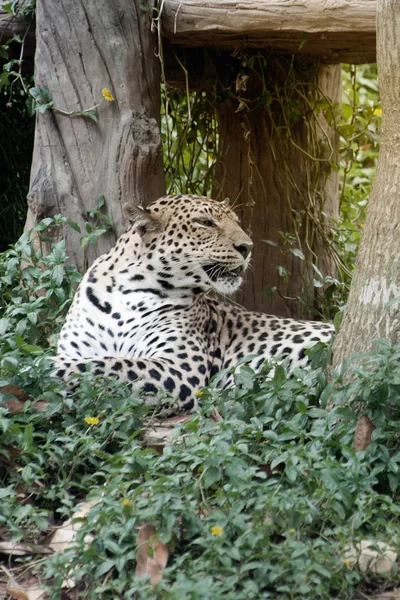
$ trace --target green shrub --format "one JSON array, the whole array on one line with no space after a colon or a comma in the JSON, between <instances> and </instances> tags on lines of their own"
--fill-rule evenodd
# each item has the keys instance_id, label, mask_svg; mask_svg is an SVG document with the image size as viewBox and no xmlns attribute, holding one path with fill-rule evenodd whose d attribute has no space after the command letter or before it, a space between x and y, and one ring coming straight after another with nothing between
<instances>
[{"instance_id":1,"label":"green shrub","mask_svg":"<svg viewBox=\"0 0 400 600\"><path fill-rule=\"evenodd\" d=\"M3 538L39 543L50 528L70 517L79 502L92 498L100 499L85 519L73 548L39 562L33 567L55 598L61 598L60 585L72 567L79 582L79 597L101 600L119 598L245 600L254 598L311 599L349 598L391 585L399 579L396 568L389 576L369 576L349 567L343 557L346 545L363 539L382 540L399 547L399 470L400 348L380 339L372 351L347 361L340 372L332 372L329 384L322 363L328 352L322 346L312 349L312 371L299 370L288 380L283 366L255 375L244 360L235 374L236 386L230 390L218 389L217 380L201 393L202 410L175 430L175 441L160 454L143 444L143 420L150 410L121 383L100 381L89 372L83 376L73 392L52 376L50 354L54 352L54 337L69 305L78 274L64 263L63 244L54 244L50 255L35 254L27 234L11 249L0 257L0 281L2 288L0 385L17 385L32 397L13 415L4 403L0 410L0 527ZM152 587L147 579L135 578L136 528L144 522L153 524L172 554L161 582ZM367 414L376 426L370 447L356 454L352 444L358 413ZM35 228L42 240L47 228L63 221L57 218ZM35 409L36 400L48 402L43 413ZM0 397L3 402L14 397L3 388ZM215 407L223 418L220 422L211 419ZM94 541L86 547L84 537L94 533ZM21 556L15 564L28 560Z\"/></svg>"}]
</instances>

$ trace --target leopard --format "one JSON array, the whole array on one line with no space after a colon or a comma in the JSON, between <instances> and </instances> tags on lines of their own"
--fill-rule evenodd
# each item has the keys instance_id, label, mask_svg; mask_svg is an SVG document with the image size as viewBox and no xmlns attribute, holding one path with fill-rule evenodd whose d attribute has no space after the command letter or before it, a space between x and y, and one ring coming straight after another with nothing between
<instances>
[{"instance_id":1,"label":"leopard","mask_svg":"<svg viewBox=\"0 0 400 600\"><path fill-rule=\"evenodd\" d=\"M128 227L109 252L96 259L84 276L76 292L60 334L55 360L55 372L58 377L70 382L89 369L96 376L113 377L128 384L134 394L140 395L148 405L159 403L161 396L164 409L171 409L173 415L198 411L202 391L218 372L218 387L233 386L232 373L236 364L247 357L249 366L258 374L267 360L284 364L289 375L295 368L310 368L310 359L306 349L318 342L330 342L333 332L333 324L316 321L305 321L250 311L228 299L240 288L250 263L253 244L227 201L217 201L201 195L171 194L153 201L147 207L131 204L123 205Z\"/></svg>"}]
</instances>

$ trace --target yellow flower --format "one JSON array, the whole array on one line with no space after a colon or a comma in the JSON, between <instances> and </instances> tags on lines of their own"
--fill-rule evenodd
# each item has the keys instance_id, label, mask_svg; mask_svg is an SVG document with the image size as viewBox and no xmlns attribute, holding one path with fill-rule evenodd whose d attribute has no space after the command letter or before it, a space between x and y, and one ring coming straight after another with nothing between
<instances>
[{"instance_id":1,"label":"yellow flower","mask_svg":"<svg viewBox=\"0 0 400 600\"><path fill-rule=\"evenodd\" d=\"M223 527L221 526L213 526L211 531L213 536L221 536L223 533Z\"/></svg>"},{"instance_id":2,"label":"yellow flower","mask_svg":"<svg viewBox=\"0 0 400 600\"><path fill-rule=\"evenodd\" d=\"M102 91L103 98L107 101L111 102L115 100L114 96L112 94L107 88L103 88Z\"/></svg>"},{"instance_id":3,"label":"yellow flower","mask_svg":"<svg viewBox=\"0 0 400 600\"><path fill-rule=\"evenodd\" d=\"M201 396L203 395L203 391L199 390L195 392L196 397L197 396Z\"/></svg>"},{"instance_id":4,"label":"yellow flower","mask_svg":"<svg viewBox=\"0 0 400 600\"><path fill-rule=\"evenodd\" d=\"M382 114L382 109L378 107L378 108L375 109L373 113L373 114L377 116L381 116Z\"/></svg>"},{"instance_id":5,"label":"yellow flower","mask_svg":"<svg viewBox=\"0 0 400 600\"><path fill-rule=\"evenodd\" d=\"M349 569L351 566L351 561L349 559L345 559L344 561L343 559L343 564Z\"/></svg>"},{"instance_id":6,"label":"yellow flower","mask_svg":"<svg viewBox=\"0 0 400 600\"><path fill-rule=\"evenodd\" d=\"M264 439L263 444L270 444L270 441L269 440L265 440Z\"/></svg>"},{"instance_id":7,"label":"yellow flower","mask_svg":"<svg viewBox=\"0 0 400 600\"><path fill-rule=\"evenodd\" d=\"M132 502L129 499L125 498L124 500L123 498L122 504L125 506L132 506Z\"/></svg>"},{"instance_id":8,"label":"yellow flower","mask_svg":"<svg viewBox=\"0 0 400 600\"><path fill-rule=\"evenodd\" d=\"M289 531L289 534L293 534L292 535L297 531L293 528L292 527Z\"/></svg>"},{"instance_id":9,"label":"yellow flower","mask_svg":"<svg viewBox=\"0 0 400 600\"><path fill-rule=\"evenodd\" d=\"M97 417L87 417L84 419L87 424L91 425L95 425L99 424L99 418Z\"/></svg>"}]
</instances>

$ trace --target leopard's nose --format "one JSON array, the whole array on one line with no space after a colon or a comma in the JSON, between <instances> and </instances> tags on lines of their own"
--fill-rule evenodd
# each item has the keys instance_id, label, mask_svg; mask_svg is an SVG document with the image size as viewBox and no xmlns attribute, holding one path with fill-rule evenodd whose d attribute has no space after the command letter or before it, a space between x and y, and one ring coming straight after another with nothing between
<instances>
[{"instance_id":1,"label":"leopard's nose","mask_svg":"<svg viewBox=\"0 0 400 600\"><path fill-rule=\"evenodd\" d=\"M246 259L249 255L252 249L253 245L252 243L243 243L235 245L234 244L234 248Z\"/></svg>"}]
</instances>

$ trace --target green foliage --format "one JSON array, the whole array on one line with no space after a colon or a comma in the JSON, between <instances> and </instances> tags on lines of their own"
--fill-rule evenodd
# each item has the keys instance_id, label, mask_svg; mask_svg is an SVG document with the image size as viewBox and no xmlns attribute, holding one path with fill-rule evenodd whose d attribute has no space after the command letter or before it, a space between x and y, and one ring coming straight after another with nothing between
<instances>
[{"instance_id":1,"label":"green foliage","mask_svg":"<svg viewBox=\"0 0 400 600\"><path fill-rule=\"evenodd\" d=\"M162 134L164 153L164 165L166 176L166 185L168 193L179 192L211 196L215 164L217 157L217 132L215 108L215 95L212 91L187 94L173 88L162 86Z\"/></svg>"},{"instance_id":2,"label":"green foliage","mask_svg":"<svg viewBox=\"0 0 400 600\"><path fill-rule=\"evenodd\" d=\"M349 359L328 383L323 365L330 350L321 345L311 349L312 371L297 370L288 380L283 366L268 366L257 376L242 359L241 368L235 370L235 388L223 391L216 386L219 376L201 395L202 410L176 429L173 443L167 446L161 456L143 443L143 419L150 410L123 385L98 379L90 372L81 377L76 389L70 390L52 376L49 353L54 352L53 337L62 322L79 275L65 263L63 243L55 243L45 257L39 247L47 243L48 227L61 226L65 221L58 217L35 226L36 248L26 234L11 249L0 256L0 278L2 301L0 348L0 385L20 387L32 397L13 415L5 403L13 397L11 387L0 390L0 525L3 535L17 541L40 543L50 528L70 517L81 500L97 498L76 539L76 545L62 554L56 553L34 567L54 598L60 598L61 583L72 567L79 585L79 597L101 600L118 598L223 599L347 599L398 583L398 571L378 577L360 573L343 559L347 544L364 539L383 540L397 548L400 543L399 473L400 348L380 339L372 351ZM147 578L135 578L137 527L145 522L155 525L161 540L169 546L171 556L162 581L152 587ZM352 446L356 420L359 413L367 414L376 426L370 447L356 454ZM34 408L38 399L48 403L43 413ZM215 407L223 418L217 422L211 418ZM95 536L89 546L83 542L88 532ZM22 566L32 558L18 558Z\"/></svg>"},{"instance_id":3,"label":"green foliage","mask_svg":"<svg viewBox=\"0 0 400 600\"><path fill-rule=\"evenodd\" d=\"M106 213L102 212L106 203L105 197L102 195L97 198L95 208L87 212L89 220L85 222L85 235L82 236L80 240L80 244L84 254L83 257L83 262L84 272L88 268L87 251L87 247L90 245L95 246L101 236L109 230L114 228L111 219ZM69 223L75 230L79 231L79 227L75 224Z\"/></svg>"},{"instance_id":4,"label":"green foliage","mask_svg":"<svg viewBox=\"0 0 400 600\"><path fill-rule=\"evenodd\" d=\"M381 122L381 113L376 65L364 65L360 66L346 65L342 69L343 81L342 116L338 126L341 141L340 164L341 183L340 210L341 219L337 226L335 240L347 266L351 271L354 267L355 259L365 220L366 209L375 174L379 150L379 137ZM350 284L350 279L344 272L343 276L346 284Z\"/></svg>"},{"instance_id":5,"label":"green foliage","mask_svg":"<svg viewBox=\"0 0 400 600\"><path fill-rule=\"evenodd\" d=\"M0 40L0 194L0 251L5 250L9 244L15 242L21 234L26 216L26 198L28 191L29 175L32 156L34 129L34 122L30 117L28 97L27 91L31 83L31 77L26 75L23 69L25 41L27 35L33 24L28 22L24 35L14 35L10 40ZM18 1L14 0L2 4L2 9L12 16L21 16L31 20L34 16L35 0L26 0Z\"/></svg>"},{"instance_id":6,"label":"green foliage","mask_svg":"<svg viewBox=\"0 0 400 600\"><path fill-rule=\"evenodd\" d=\"M33 87L29 89L29 93L34 100L34 109L39 111L42 114L48 109L53 107L54 104L52 96L50 92L47 88Z\"/></svg>"},{"instance_id":7,"label":"green foliage","mask_svg":"<svg viewBox=\"0 0 400 600\"><path fill-rule=\"evenodd\" d=\"M63 217L45 218L33 228L33 235L28 232L22 235L15 245L0 255L1 338L1 354L4 358L9 352L12 357L20 349L23 354L26 343L46 346L48 337L60 326L70 304L72 293L81 277L71 265L66 264L67 259L64 241L52 244L50 253L48 249L50 228L62 226L67 221Z\"/></svg>"}]
</instances>

